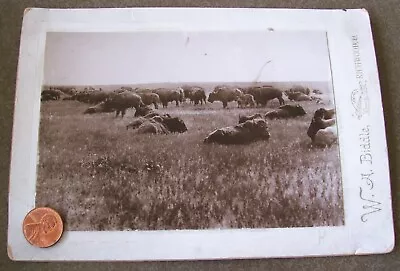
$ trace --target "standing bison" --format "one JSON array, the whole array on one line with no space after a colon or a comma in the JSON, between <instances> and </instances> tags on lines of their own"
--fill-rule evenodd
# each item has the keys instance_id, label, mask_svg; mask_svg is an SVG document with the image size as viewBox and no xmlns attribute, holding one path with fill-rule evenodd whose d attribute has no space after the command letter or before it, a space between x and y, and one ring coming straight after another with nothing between
<instances>
[{"instance_id":1,"label":"standing bison","mask_svg":"<svg viewBox=\"0 0 400 271\"><path fill-rule=\"evenodd\" d=\"M280 106L277 110L270 111L265 114L265 118L274 119L294 118L299 116L303 116L306 115L306 112L302 106L298 105L282 105L284 106Z\"/></svg>"},{"instance_id":2,"label":"standing bison","mask_svg":"<svg viewBox=\"0 0 400 271\"><path fill-rule=\"evenodd\" d=\"M159 95L155 93L149 92L138 92L137 95L139 95L141 97L142 101L145 105L149 105L153 104L156 110L157 108L158 110L158 103L161 103Z\"/></svg>"},{"instance_id":3,"label":"standing bison","mask_svg":"<svg viewBox=\"0 0 400 271\"><path fill-rule=\"evenodd\" d=\"M202 106L204 101L204 104L206 104L206 100L207 98L204 89L200 88L198 89L196 89L192 94L190 98L190 100L194 102L194 105L198 105L200 103Z\"/></svg>"},{"instance_id":4,"label":"standing bison","mask_svg":"<svg viewBox=\"0 0 400 271\"><path fill-rule=\"evenodd\" d=\"M116 111L116 118L120 113L123 118L128 108L135 108L136 110L140 107L144 106L144 105L140 96L131 92L127 91L119 94L114 94L110 95L108 99L106 100L104 104L104 108L108 109L112 109Z\"/></svg>"},{"instance_id":5,"label":"standing bison","mask_svg":"<svg viewBox=\"0 0 400 271\"><path fill-rule=\"evenodd\" d=\"M204 88L196 86L184 86L182 87L184 94L184 99L189 99L190 103L194 103L195 105L206 103L206 98L207 100L206 94Z\"/></svg>"},{"instance_id":6,"label":"standing bison","mask_svg":"<svg viewBox=\"0 0 400 271\"><path fill-rule=\"evenodd\" d=\"M279 89L267 86L262 86L260 87L250 87L246 89L244 89L242 93L254 95L253 96L257 105L266 106L269 100L278 99L281 106L285 104L283 97L283 92Z\"/></svg>"},{"instance_id":7,"label":"standing bison","mask_svg":"<svg viewBox=\"0 0 400 271\"><path fill-rule=\"evenodd\" d=\"M215 90L209 94L208 101L212 103L215 101L219 101L223 103L223 108L227 108L228 102L237 101L238 98L244 94L237 88L232 88L228 86L222 85L224 86L217 86L213 89Z\"/></svg>"},{"instance_id":8,"label":"standing bison","mask_svg":"<svg viewBox=\"0 0 400 271\"><path fill-rule=\"evenodd\" d=\"M270 135L267 124L265 120L261 118L256 118L237 125L218 129L211 133L205 138L204 143L234 144L249 144L249 143L261 140L268 140L270 137Z\"/></svg>"},{"instance_id":9,"label":"standing bison","mask_svg":"<svg viewBox=\"0 0 400 271\"><path fill-rule=\"evenodd\" d=\"M175 101L177 107L178 105L179 107L179 103L182 99L183 94L184 93L179 90L173 89L160 88L152 91L152 92L157 94L158 95L163 106L163 108L166 108L167 107L169 102L171 102Z\"/></svg>"}]
</instances>

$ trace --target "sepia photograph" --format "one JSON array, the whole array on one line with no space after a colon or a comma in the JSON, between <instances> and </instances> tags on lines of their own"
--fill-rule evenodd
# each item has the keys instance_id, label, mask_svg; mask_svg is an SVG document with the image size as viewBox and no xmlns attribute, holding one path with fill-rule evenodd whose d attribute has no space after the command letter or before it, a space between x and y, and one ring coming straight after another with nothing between
<instances>
[{"instance_id":1,"label":"sepia photograph","mask_svg":"<svg viewBox=\"0 0 400 271\"><path fill-rule=\"evenodd\" d=\"M56 208L64 218L66 230L74 231L276 228L334 226L345 225L338 134L336 123L334 93L327 36L325 31L279 31L269 28L268 31L236 32L229 31L201 32L153 31L112 33L104 32L48 32L45 40L44 75L41 96L39 141L36 189L36 205Z\"/></svg>"}]
</instances>

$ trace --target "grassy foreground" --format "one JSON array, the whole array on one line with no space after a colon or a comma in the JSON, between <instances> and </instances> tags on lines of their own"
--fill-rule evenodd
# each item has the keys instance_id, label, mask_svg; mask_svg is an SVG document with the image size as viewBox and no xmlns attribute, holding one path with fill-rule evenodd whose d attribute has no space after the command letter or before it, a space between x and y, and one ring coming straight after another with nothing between
<instances>
[{"instance_id":1,"label":"grassy foreground","mask_svg":"<svg viewBox=\"0 0 400 271\"><path fill-rule=\"evenodd\" d=\"M178 109L172 104L164 111L184 119L189 131L183 134L157 135L137 135L132 130L126 131L125 126L134 118L132 109L124 119L115 118L114 114L82 115L87 105L73 101L51 101L42 104L41 115L36 205L49 206L58 210L63 216L68 230L117 230L140 229L145 230L176 229L297 227L339 225L344 225L344 215L338 146L325 149L310 148L306 132L313 113L319 106L312 102L302 103L307 112L306 116L291 120L277 120L269 121L271 140L243 146L206 145L202 143L207 134L217 128L237 124L239 114L265 112L270 109L236 109L233 104L225 111L219 103L196 107L186 104ZM270 107L276 108L278 104L271 102Z\"/></svg>"}]
</instances>

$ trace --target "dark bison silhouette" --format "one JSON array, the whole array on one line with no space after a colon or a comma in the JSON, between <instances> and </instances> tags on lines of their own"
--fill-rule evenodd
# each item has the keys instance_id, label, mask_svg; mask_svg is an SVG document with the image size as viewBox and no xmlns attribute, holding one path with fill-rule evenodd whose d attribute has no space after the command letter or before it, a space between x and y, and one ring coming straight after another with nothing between
<instances>
[{"instance_id":1,"label":"dark bison silhouette","mask_svg":"<svg viewBox=\"0 0 400 271\"><path fill-rule=\"evenodd\" d=\"M249 120L243 123L237 125L218 129L209 134L204 140L204 143L234 144L249 144L249 143L261 140L268 140L270 137L269 129L265 120L260 118L256 118L258 119Z\"/></svg>"},{"instance_id":2,"label":"dark bison silhouette","mask_svg":"<svg viewBox=\"0 0 400 271\"><path fill-rule=\"evenodd\" d=\"M293 118L306 115L306 112L303 107L297 104L298 105L285 105L281 106L277 109L266 113L265 118L273 119L292 118Z\"/></svg>"},{"instance_id":3,"label":"dark bison silhouette","mask_svg":"<svg viewBox=\"0 0 400 271\"><path fill-rule=\"evenodd\" d=\"M244 89L243 88L243 93L253 95L254 99L257 104L265 107L270 100L277 99L279 100L280 105L284 105L285 103L284 99L283 98L283 92L279 89L268 86L263 86L259 87L251 87Z\"/></svg>"}]
</instances>

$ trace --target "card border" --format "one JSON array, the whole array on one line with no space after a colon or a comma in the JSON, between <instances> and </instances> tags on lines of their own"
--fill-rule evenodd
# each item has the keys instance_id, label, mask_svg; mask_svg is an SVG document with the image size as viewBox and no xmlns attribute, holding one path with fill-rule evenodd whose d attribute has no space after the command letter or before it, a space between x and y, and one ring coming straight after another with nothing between
<instances>
[{"instance_id":1,"label":"card border","mask_svg":"<svg viewBox=\"0 0 400 271\"><path fill-rule=\"evenodd\" d=\"M369 16L366 10L326 10L193 8L134 8L130 9L74 9L68 10L26 9L22 29L15 103L10 176L9 202L8 255L12 260L37 261L83 261L123 261L223 259L268 258L386 253L393 249L394 237L387 149L379 80ZM50 248L42 249L31 246L24 238L22 232L23 217L35 206L35 193L41 85L43 77L44 53L46 32L57 31L73 32L144 31L231 31L265 30L268 28L278 30L306 30L326 31L328 37L339 133L343 194L345 210L345 226L335 227L287 228L212 230L66 232L58 244ZM360 45L359 52L366 81L369 106L362 116L357 115L351 97L359 84L354 64L354 54L352 42L355 35ZM360 164L360 130L370 126L369 133L372 156L376 162L367 168L365 164ZM373 213L365 223L359 218L365 211L365 201L360 198L360 188L373 193L375 199L379 199L381 210ZM374 184L372 188L360 178L360 174L368 169L374 170Z\"/></svg>"}]
</instances>

